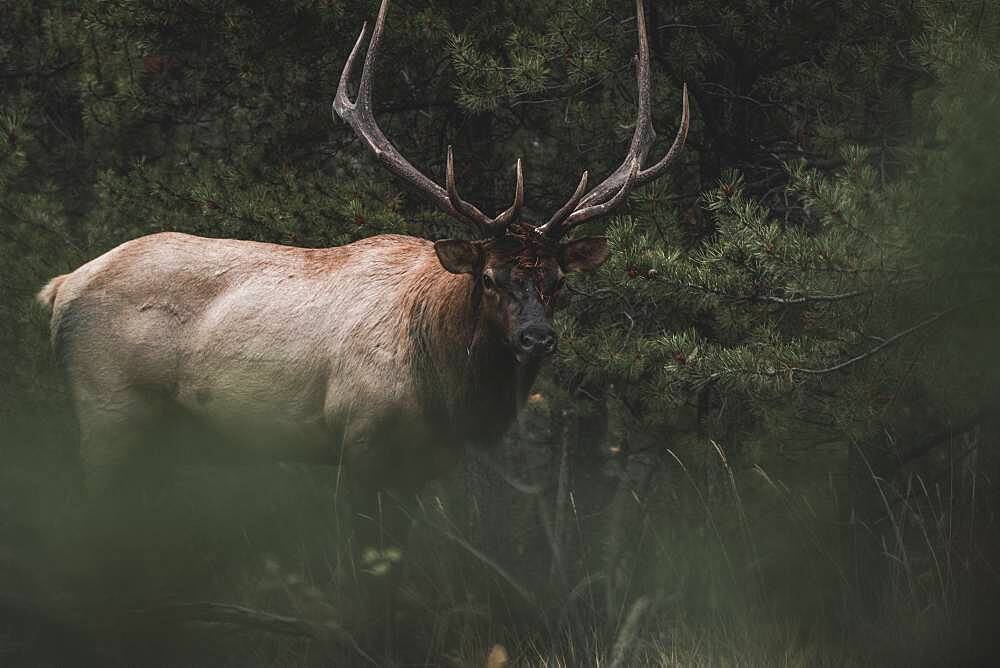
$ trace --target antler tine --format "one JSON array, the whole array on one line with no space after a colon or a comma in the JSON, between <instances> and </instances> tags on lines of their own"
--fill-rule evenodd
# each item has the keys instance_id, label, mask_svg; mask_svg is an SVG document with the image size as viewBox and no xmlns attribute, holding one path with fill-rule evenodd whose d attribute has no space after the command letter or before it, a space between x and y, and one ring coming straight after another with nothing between
<instances>
[{"instance_id":1,"label":"antler tine","mask_svg":"<svg viewBox=\"0 0 1000 668\"><path fill-rule=\"evenodd\" d=\"M519 157L516 163L516 182L514 203L510 207L495 218L492 223L495 233L504 231L519 218L522 209L524 205L524 186L522 166L522 161Z\"/></svg>"},{"instance_id":2,"label":"antler tine","mask_svg":"<svg viewBox=\"0 0 1000 668\"><path fill-rule=\"evenodd\" d=\"M625 180L618 192L605 202L575 210L560 227L562 233L586 221L605 215L622 203L628 195L636 181L639 170L639 161L637 157L632 162Z\"/></svg>"},{"instance_id":3,"label":"antler tine","mask_svg":"<svg viewBox=\"0 0 1000 668\"><path fill-rule=\"evenodd\" d=\"M378 50L383 32L385 20L388 8L388 0L383 0L380 7L371 41L368 48L362 70L361 80L359 85L356 103L365 108L371 108L372 82Z\"/></svg>"},{"instance_id":4,"label":"antler tine","mask_svg":"<svg viewBox=\"0 0 1000 668\"><path fill-rule=\"evenodd\" d=\"M493 221L476 207L462 199L459 194L456 183L454 168L453 150L450 144L447 151L446 170L446 180L447 194L450 202L453 207L464 216L472 221L485 232L489 232Z\"/></svg>"},{"instance_id":5,"label":"antler tine","mask_svg":"<svg viewBox=\"0 0 1000 668\"><path fill-rule=\"evenodd\" d=\"M454 182L453 161L450 146L448 158L448 189L443 188L415 168L384 135L374 118L371 104L374 72L377 62L377 56L390 0L382 0L372 37L366 55L356 98L352 103L347 89L355 70L357 58L362 44L367 34L367 22L363 27L343 69L333 104L333 112L350 125L355 132L389 171L400 177L424 195L442 211L461 222L474 224L482 233L495 233L506 228L500 226L513 222L523 205L523 184L519 167L518 193L514 207L495 219L491 219L474 206L459 198Z\"/></svg>"},{"instance_id":6,"label":"antler tine","mask_svg":"<svg viewBox=\"0 0 1000 668\"><path fill-rule=\"evenodd\" d=\"M585 170L582 174L578 185L570 199L554 214L547 223L538 228L538 231L543 234L547 234L558 229L560 225L564 222L575 209L586 191L589 176L589 172Z\"/></svg>"},{"instance_id":7,"label":"antler tine","mask_svg":"<svg viewBox=\"0 0 1000 668\"><path fill-rule=\"evenodd\" d=\"M623 201L633 186L649 182L663 173L683 147L689 126L689 108L686 84L682 93L682 119L672 146L665 156L653 166L644 170L641 166L656 137L651 118L651 88L649 44L643 0L636 0L636 9L639 45L637 63L638 106L635 129L625 158L616 170L572 207L563 207L541 229L551 236L558 237L577 224L606 214Z\"/></svg>"},{"instance_id":8,"label":"antler tine","mask_svg":"<svg viewBox=\"0 0 1000 668\"><path fill-rule=\"evenodd\" d=\"M677 133L669 150L660 161L651 167L641 170L637 177L637 186L655 179L673 162L684 146L689 128L690 119L689 100L686 82L682 88L682 116Z\"/></svg>"},{"instance_id":9,"label":"antler tine","mask_svg":"<svg viewBox=\"0 0 1000 668\"><path fill-rule=\"evenodd\" d=\"M351 111L355 108L355 104L349 99L348 88L349 81L354 71L355 61L361 45L367 34L367 22L365 22L353 48L352 49L343 69L339 82L336 96L333 103L333 107L335 114L343 117L344 113Z\"/></svg>"}]
</instances>

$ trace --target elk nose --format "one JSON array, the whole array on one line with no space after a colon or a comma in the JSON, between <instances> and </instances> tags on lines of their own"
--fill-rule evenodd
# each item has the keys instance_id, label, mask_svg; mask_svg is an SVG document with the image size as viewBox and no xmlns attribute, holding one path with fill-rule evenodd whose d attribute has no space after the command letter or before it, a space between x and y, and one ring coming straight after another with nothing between
<instances>
[{"instance_id":1,"label":"elk nose","mask_svg":"<svg viewBox=\"0 0 1000 668\"><path fill-rule=\"evenodd\" d=\"M518 338L518 344L522 352L536 356L540 356L550 354L555 350L556 344L556 336L554 331L551 327L533 326L529 326L521 331Z\"/></svg>"}]
</instances>

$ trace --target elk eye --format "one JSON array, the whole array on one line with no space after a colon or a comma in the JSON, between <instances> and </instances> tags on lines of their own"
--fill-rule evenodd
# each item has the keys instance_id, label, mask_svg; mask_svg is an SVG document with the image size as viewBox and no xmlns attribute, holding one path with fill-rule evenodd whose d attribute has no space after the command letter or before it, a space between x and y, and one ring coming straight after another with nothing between
<instances>
[{"instance_id":1,"label":"elk eye","mask_svg":"<svg viewBox=\"0 0 1000 668\"><path fill-rule=\"evenodd\" d=\"M496 286L494 281L491 276L487 274L482 274L482 282L485 289L491 291L495 290Z\"/></svg>"}]
</instances>

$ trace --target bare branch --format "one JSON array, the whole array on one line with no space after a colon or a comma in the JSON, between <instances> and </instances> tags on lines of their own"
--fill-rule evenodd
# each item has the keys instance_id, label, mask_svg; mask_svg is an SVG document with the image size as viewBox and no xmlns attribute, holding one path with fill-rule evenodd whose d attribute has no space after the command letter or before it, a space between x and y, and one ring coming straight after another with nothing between
<instances>
[{"instance_id":1,"label":"bare branch","mask_svg":"<svg viewBox=\"0 0 1000 668\"><path fill-rule=\"evenodd\" d=\"M280 635L311 638L319 640L329 640L331 636L344 643L373 665L379 665L377 661L363 650L346 630L331 622L320 624L302 619L258 610L240 605L214 602L185 602L134 610L132 614L146 618L155 618L157 622L170 621L177 623L223 624Z\"/></svg>"},{"instance_id":2,"label":"bare branch","mask_svg":"<svg viewBox=\"0 0 1000 668\"><path fill-rule=\"evenodd\" d=\"M938 313L886 339L881 343L862 353L830 367L817 369L794 367L789 368L789 372L811 375L822 375L842 370L868 358L905 337L936 322L949 315L976 302L972 302L955 306Z\"/></svg>"}]
</instances>

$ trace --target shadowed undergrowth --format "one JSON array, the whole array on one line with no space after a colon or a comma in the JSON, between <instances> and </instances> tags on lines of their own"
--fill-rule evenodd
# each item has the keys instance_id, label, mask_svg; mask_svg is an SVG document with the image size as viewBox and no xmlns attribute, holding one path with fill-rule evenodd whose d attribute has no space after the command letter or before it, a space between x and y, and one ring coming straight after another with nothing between
<instances>
[{"instance_id":1,"label":"shadowed undergrowth","mask_svg":"<svg viewBox=\"0 0 1000 668\"><path fill-rule=\"evenodd\" d=\"M363 604L365 571L403 568L393 653L403 665L483 666L491 647L502 644L513 666L923 665L976 660L989 603L989 529L972 509L993 494L987 480L972 488L928 484L913 473L904 497L886 490L885 527L855 526L845 511L837 461L732 471L722 459L720 484L712 485L679 458L666 457L653 471L636 462L583 479L578 462L555 451L506 508L511 527L484 526L482 510L460 474L427 490L415 514L412 540L399 561L387 554L352 559L347 514L335 468L298 465L185 465L143 474L138 483L100 503L82 502L74 466L70 420L49 420L12 433L4 444L8 462L0 475L0 650L4 665L179 665L248 666L364 665L384 660L370 641L380 624ZM877 545L860 574L851 537Z\"/></svg>"}]
</instances>

